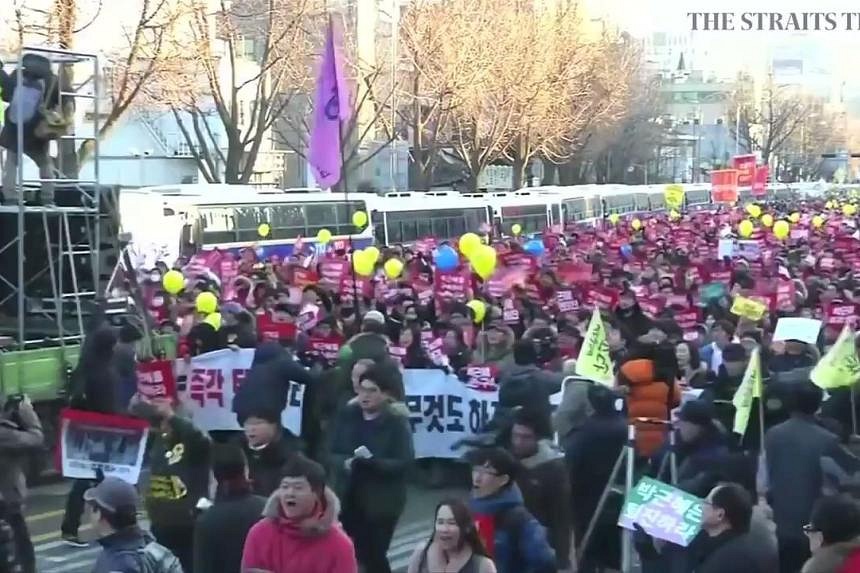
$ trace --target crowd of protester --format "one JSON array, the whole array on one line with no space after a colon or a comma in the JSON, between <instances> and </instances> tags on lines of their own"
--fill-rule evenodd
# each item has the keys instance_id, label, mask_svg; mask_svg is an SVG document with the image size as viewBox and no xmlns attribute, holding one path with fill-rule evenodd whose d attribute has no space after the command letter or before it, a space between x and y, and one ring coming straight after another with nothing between
<instances>
[{"instance_id":1,"label":"crowd of protester","mask_svg":"<svg viewBox=\"0 0 860 573\"><path fill-rule=\"evenodd\" d=\"M489 239L499 256L494 275L483 280L471 272L464 256L458 269L440 270L433 255L434 242L382 248L371 277L352 274L346 246L322 252L300 248L283 262L248 248L238 260L182 259L174 267L185 276L182 291L171 294L163 286L168 267L161 265L142 276L139 300L152 315L154 326L178 336L178 361L221 348L256 348L254 362L232 405L243 432L203 432L190 422L175 399L136 396L133 345L141 333L101 325L87 338L71 391L74 407L106 413L132 413L153 423L149 480L140 503L135 489L113 478L73 483L62 530L66 541L84 545L77 535L84 507L90 507L103 550L95 571L147 571L125 563L134 550L165 571L182 570L195 573L250 571L335 573L391 571L386 554L407 501L407 485L416 468L457 476L457 463L415 459L404 389L404 369L441 369L468 385L498 388L498 405L483 437L464 456L472 470L470 498L442 500L431 517L434 534L413 553L408 572L523 573L618 570L622 562L619 522L625 473L617 471L631 425L635 426L635 476L650 475L703 499L702 530L687 548L653 539L641 528L632 535L642 571L692 573L724 571L838 573L860 570L860 510L850 495L860 464L851 452L852 406L850 385L825 392L810 381L810 372L834 343L860 301L860 246L854 219L818 201L763 206L775 219L797 215L792 236L778 239L756 216L755 255L717 257L721 243L737 234L737 223L749 215L740 207L548 230L538 239ZM576 374L594 307L600 310L614 385ZM734 397L755 351L765 384L743 434L734 433ZM824 326L816 343L771 340L778 319L795 316L820 318ZM301 434L296 436L280 424L290 381L305 386ZM731 312L737 296L763 301L767 310L758 320ZM199 312L195 301L207 291L219 299L218 320ZM134 516L145 506L151 526L145 533ZM392 274L383 263L396 257L404 265ZM9 436L35 435L36 422ZM855 308L848 318L833 309ZM550 400L563 391L557 408Z\"/></svg>"}]
</instances>

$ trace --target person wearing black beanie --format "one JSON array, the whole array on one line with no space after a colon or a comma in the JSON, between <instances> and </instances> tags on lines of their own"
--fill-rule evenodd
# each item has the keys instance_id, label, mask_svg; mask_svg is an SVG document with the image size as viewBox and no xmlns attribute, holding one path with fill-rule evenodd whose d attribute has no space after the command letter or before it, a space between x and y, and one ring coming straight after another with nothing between
<instances>
[{"instance_id":1,"label":"person wearing black beanie","mask_svg":"<svg viewBox=\"0 0 860 573\"><path fill-rule=\"evenodd\" d=\"M241 562L244 543L249 530L259 520L266 503L266 498L254 494L251 489L247 460L241 449L234 445L214 444L212 454L212 471L217 484L214 503L197 518L194 533L194 573L231 573L241 570Z\"/></svg>"},{"instance_id":2,"label":"person wearing black beanie","mask_svg":"<svg viewBox=\"0 0 860 573\"><path fill-rule=\"evenodd\" d=\"M302 441L281 425L281 410L277 410L277 405L266 404L261 402L251 406L238 417L244 433L240 439L240 445L248 462L249 480L253 493L262 496L268 496L279 486L282 467L297 453L302 451Z\"/></svg>"}]
</instances>

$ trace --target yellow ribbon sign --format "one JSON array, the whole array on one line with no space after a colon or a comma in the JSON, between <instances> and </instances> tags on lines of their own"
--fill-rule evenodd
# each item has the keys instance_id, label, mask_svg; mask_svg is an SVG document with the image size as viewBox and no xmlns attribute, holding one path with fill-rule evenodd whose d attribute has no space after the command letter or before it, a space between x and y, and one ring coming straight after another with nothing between
<instances>
[{"instance_id":1,"label":"yellow ribbon sign","mask_svg":"<svg viewBox=\"0 0 860 573\"><path fill-rule=\"evenodd\" d=\"M760 320L764 315L767 309L766 305L760 302L748 298L737 296L734 300L733 304L730 310L731 313L754 321Z\"/></svg>"},{"instance_id":2,"label":"yellow ribbon sign","mask_svg":"<svg viewBox=\"0 0 860 573\"><path fill-rule=\"evenodd\" d=\"M684 189L681 185L675 184L667 185L664 191L664 198L666 206L671 209L680 209L683 205L683 201L685 196Z\"/></svg>"},{"instance_id":3,"label":"yellow ribbon sign","mask_svg":"<svg viewBox=\"0 0 860 573\"><path fill-rule=\"evenodd\" d=\"M757 347L753 352L748 363L743 379L734 396L732 402L735 407L735 414L733 426L733 431L741 436L745 435L751 412L754 398L762 399L762 381L760 357L760 351Z\"/></svg>"},{"instance_id":4,"label":"yellow ribbon sign","mask_svg":"<svg viewBox=\"0 0 860 573\"><path fill-rule=\"evenodd\" d=\"M855 346L855 335L850 326L846 325L835 343L810 373L810 378L816 385L825 390L851 386L860 379L860 365Z\"/></svg>"},{"instance_id":5,"label":"yellow ribbon sign","mask_svg":"<svg viewBox=\"0 0 860 573\"><path fill-rule=\"evenodd\" d=\"M610 387L614 387L614 373L609 351L605 329L600 314L599 309L595 308L587 330L584 342L577 361L575 371L577 375L589 378Z\"/></svg>"}]
</instances>

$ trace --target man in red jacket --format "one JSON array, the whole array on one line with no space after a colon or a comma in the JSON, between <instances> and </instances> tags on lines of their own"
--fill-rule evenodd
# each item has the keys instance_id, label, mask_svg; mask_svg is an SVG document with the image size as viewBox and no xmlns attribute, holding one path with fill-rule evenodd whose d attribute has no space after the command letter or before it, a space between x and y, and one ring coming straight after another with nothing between
<instances>
[{"instance_id":1,"label":"man in red jacket","mask_svg":"<svg viewBox=\"0 0 860 573\"><path fill-rule=\"evenodd\" d=\"M325 487L325 472L322 466L300 455L296 455L285 466L280 486L269 499L263 512L264 518L252 527L246 538L242 561L242 570L260 570L276 573L357 573L357 563L353 543L336 521L339 510L339 504L336 495Z\"/></svg>"}]
</instances>

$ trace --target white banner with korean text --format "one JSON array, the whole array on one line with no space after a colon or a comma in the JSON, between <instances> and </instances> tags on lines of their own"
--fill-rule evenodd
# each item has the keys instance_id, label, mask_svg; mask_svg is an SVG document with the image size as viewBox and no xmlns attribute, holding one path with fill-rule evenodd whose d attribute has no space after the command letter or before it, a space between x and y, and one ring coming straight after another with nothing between
<instances>
[{"instance_id":1,"label":"white banner with korean text","mask_svg":"<svg viewBox=\"0 0 860 573\"><path fill-rule=\"evenodd\" d=\"M177 394L185 409L191 413L194 424L202 430L241 430L231 405L236 392L252 366L255 349L224 349L192 357L190 361L176 360L176 372ZM291 381L287 405L281 416L282 425L298 436L301 431L303 401L305 387Z\"/></svg>"}]
</instances>

